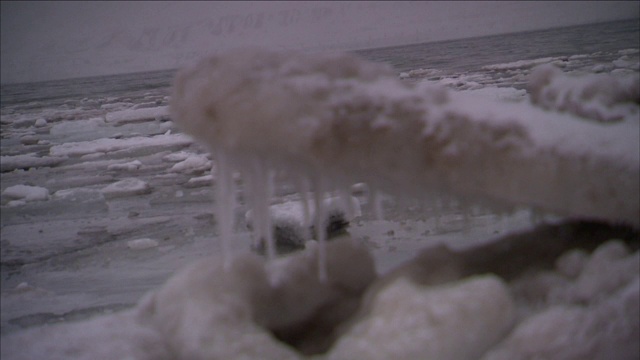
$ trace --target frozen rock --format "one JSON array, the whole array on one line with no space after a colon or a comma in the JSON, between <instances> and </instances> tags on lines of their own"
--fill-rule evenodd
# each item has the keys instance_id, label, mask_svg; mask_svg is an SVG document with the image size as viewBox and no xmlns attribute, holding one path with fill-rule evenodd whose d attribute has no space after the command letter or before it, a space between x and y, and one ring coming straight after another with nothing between
<instances>
[{"instance_id":1,"label":"frozen rock","mask_svg":"<svg viewBox=\"0 0 640 360\"><path fill-rule=\"evenodd\" d=\"M26 185L15 185L7 188L2 192L3 197L14 200L22 200L27 202L38 201L44 201L49 199L49 193L48 189L42 187Z\"/></svg>"},{"instance_id":2,"label":"frozen rock","mask_svg":"<svg viewBox=\"0 0 640 360\"><path fill-rule=\"evenodd\" d=\"M110 198L123 197L146 194L151 192L151 187L144 181L133 178L125 179L109 185L101 190L105 198Z\"/></svg>"},{"instance_id":3,"label":"frozen rock","mask_svg":"<svg viewBox=\"0 0 640 360\"><path fill-rule=\"evenodd\" d=\"M153 248L158 246L160 244L156 240L148 238L144 238L140 239L137 239L128 241L127 243L127 247L132 250L143 250Z\"/></svg>"}]
</instances>

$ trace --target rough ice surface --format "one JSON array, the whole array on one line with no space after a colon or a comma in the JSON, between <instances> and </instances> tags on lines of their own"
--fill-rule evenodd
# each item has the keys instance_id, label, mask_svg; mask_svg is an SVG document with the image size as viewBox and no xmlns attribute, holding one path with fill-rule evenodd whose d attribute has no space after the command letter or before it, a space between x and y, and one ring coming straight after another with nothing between
<instances>
[{"instance_id":1,"label":"rough ice surface","mask_svg":"<svg viewBox=\"0 0 640 360\"><path fill-rule=\"evenodd\" d=\"M148 119L160 120L168 118L168 107L152 107L154 108L131 109L112 112L108 113L105 118L106 122L122 124L123 123L144 121Z\"/></svg>"},{"instance_id":2,"label":"rough ice surface","mask_svg":"<svg viewBox=\"0 0 640 360\"><path fill-rule=\"evenodd\" d=\"M101 190L102 194L107 198L124 197L143 194L150 192L151 190L149 186L145 181L134 178L126 179L114 183L107 186Z\"/></svg>"},{"instance_id":3,"label":"rough ice surface","mask_svg":"<svg viewBox=\"0 0 640 360\"><path fill-rule=\"evenodd\" d=\"M535 68L532 73L529 87L532 103L545 109L571 113L581 117L603 122L620 121L626 119L638 119L638 99L640 99L640 78L637 73L629 75L617 77L600 74L573 76L566 75L557 67L550 65L546 65Z\"/></svg>"},{"instance_id":4,"label":"rough ice surface","mask_svg":"<svg viewBox=\"0 0 640 360\"><path fill-rule=\"evenodd\" d=\"M2 193L3 197L14 200L22 200L27 202L34 201L43 201L48 200L49 196L49 190L45 188L36 186L24 185L16 185L6 188Z\"/></svg>"}]
</instances>

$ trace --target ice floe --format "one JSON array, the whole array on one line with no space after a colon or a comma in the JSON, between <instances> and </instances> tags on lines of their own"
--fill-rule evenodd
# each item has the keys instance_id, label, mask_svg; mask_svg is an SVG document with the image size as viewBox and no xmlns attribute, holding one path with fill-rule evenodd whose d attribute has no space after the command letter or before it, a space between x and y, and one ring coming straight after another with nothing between
<instances>
[{"instance_id":1,"label":"ice floe","mask_svg":"<svg viewBox=\"0 0 640 360\"><path fill-rule=\"evenodd\" d=\"M148 183L142 180L134 178L130 178L128 179L124 179L104 187L101 191L105 197L111 199L111 198L124 197L136 195L146 194L152 191Z\"/></svg>"},{"instance_id":2,"label":"ice floe","mask_svg":"<svg viewBox=\"0 0 640 360\"><path fill-rule=\"evenodd\" d=\"M37 186L23 185L15 185L6 188L2 193L2 196L12 200L21 200L26 202L37 201L44 201L49 199L49 190L45 188Z\"/></svg>"}]
</instances>

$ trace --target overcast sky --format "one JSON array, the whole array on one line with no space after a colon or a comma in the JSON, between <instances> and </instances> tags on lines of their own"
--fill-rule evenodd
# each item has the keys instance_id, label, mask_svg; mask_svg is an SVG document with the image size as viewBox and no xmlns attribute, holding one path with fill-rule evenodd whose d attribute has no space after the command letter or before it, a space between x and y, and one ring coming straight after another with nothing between
<instances>
[{"instance_id":1,"label":"overcast sky","mask_svg":"<svg viewBox=\"0 0 640 360\"><path fill-rule=\"evenodd\" d=\"M639 1L565 2L522 1L468 2L439 1L433 2L370 2L268 1L246 2L155 2L151 1L103 2L81 1L61 2L51 1L19 2L1 1L1 83L22 82L165 69L181 67L209 54L240 46L259 45L274 48L314 51L348 50L433 41L556 27L640 17Z\"/></svg>"}]
</instances>

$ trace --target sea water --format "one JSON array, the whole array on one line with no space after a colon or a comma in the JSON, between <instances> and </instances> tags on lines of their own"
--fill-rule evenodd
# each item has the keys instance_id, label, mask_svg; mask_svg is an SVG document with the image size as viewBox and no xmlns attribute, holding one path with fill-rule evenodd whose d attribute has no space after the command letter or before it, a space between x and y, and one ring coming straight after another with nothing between
<instances>
[{"instance_id":1,"label":"sea water","mask_svg":"<svg viewBox=\"0 0 640 360\"><path fill-rule=\"evenodd\" d=\"M482 74L492 72L482 67L489 65L552 57L567 59L572 56L580 55L579 61L571 62L569 69L607 63L619 58L618 50L638 48L640 37L640 26L638 19L501 35L370 49L352 51L368 60L390 64L399 73L422 69L432 69L429 78L438 78L468 74ZM4 84L0 87L1 93L0 102L3 113L12 109L34 109L61 105L70 100L97 99L116 101L124 98L134 102L141 101L144 94L167 94L176 69L159 71L31 83L13 84ZM506 81L500 85L509 86L515 85Z\"/></svg>"}]
</instances>

